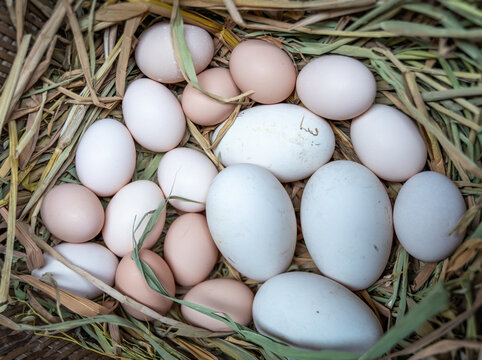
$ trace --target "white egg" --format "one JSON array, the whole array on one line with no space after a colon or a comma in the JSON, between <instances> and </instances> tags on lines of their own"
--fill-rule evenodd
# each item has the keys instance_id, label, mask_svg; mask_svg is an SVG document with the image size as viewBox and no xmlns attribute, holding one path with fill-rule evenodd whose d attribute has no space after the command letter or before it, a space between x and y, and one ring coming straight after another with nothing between
<instances>
[{"instance_id":1,"label":"white egg","mask_svg":"<svg viewBox=\"0 0 482 360\"><path fill-rule=\"evenodd\" d=\"M399 192L394 205L394 225L396 234L400 242L410 255L425 262L435 262L443 259L450 255L462 241L464 234L457 231L452 232L455 226L466 211L466 206L461 193L454 183L447 177L437 172L425 171L410 178L403 186Z\"/></svg>"},{"instance_id":2,"label":"white egg","mask_svg":"<svg viewBox=\"0 0 482 360\"><path fill-rule=\"evenodd\" d=\"M334 135L328 122L303 107L291 104L258 105L241 112L215 149L215 154L225 166L241 163L249 163L261 166L271 171L280 181L285 182L300 180L309 176L330 159L334 151L335 141ZM224 124L223 122L216 130L213 135L213 142Z\"/></svg>"},{"instance_id":3,"label":"white egg","mask_svg":"<svg viewBox=\"0 0 482 360\"><path fill-rule=\"evenodd\" d=\"M170 198L169 203L177 209L188 212L197 212L205 210L205 203L208 190L213 180L218 172L215 166L208 157L201 152L190 148L176 148L166 153L162 158L159 164L157 175L159 184L164 193L168 197L175 196L180 198Z\"/></svg>"},{"instance_id":4,"label":"white egg","mask_svg":"<svg viewBox=\"0 0 482 360\"><path fill-rule=\"evenodd\" d=\"M426 162L427 156L427 149L418 128L410 118L400 111L393 107L376 103L368 110L353 120L350 129L350 136L355 151L361 162L382 179L395 182L404 181L422 170Z\"/></svg>"},{"instance_id":5,"label":"white egg","mask_svg":"<svg viewBox=\"0 0 482 360\"><path fill-rule=\"evenodd\" d=\"M291 262L295 250L297 228L294 208L287 193L279 181L267 170L253 164L236 164L222 170L214 180L209 190L206 202L206 212L209 229L216 244L221 253L232 266L242 274L257 281L263 281L286 270Z\"/></svg>"},{"instance_id":6,"label":"white egg","mask_svg":"<svg viewBox=\"0 0 482 360\"><path fill-rule=\"evenodd\" d=\"M373 284L383 272L389 257L393 236L391 204L384 186L374 174L364 166L354 162L342 160L332 162L323 166L314 173L307 183L302 196L300 214L303 235L308 250L318 268L324 275L333 279L352 289L363 289Z\"/></svg>"},{"instance_id":7,"label":"white egg","mask_svg":"<svg viewBox=\"0 0 482 360\"><path fill-rule=\"evenodd\" d=\"M278 339L298 348L309 350L337 350L361 354L375 344L382 334L382 329L376 317L369 307L355 295L343 286L325 277L311 273L301 272L291 272L278 275L270 279L261 286L255 296L253 304L253 320L258 332Z\"/></svg>"},{"instance_id":8,"label":"white egg","mask_svg":"<svg viewBox=\"0 0 482 360\"><path fill-rule=\"evenodd\" d=\"M75 163L76 171L80 182L94 192L97 196L110 196L117 192L120 188L129 182L133 175L136 163L136 152L134 142L127 128L118 121L111 119L102 119L95 122L88 128L81 138L76 152Z\"/></svg>"},{"instance_id":9,"label":"white egg","mask_svg":"<svg viewBox=\"0 0 482 360\"><path fill-rule=\"evenodd\" d=\"M306 107L315 113L327 119L334 120L346 120L360 115L372 105L376 96L376 81L374 76L362 62L348 56L332 55L324 55L313 60L303 67L297 77L296 90L300 99Z\"/></svg>"},{"instance_id":10,"label":"white egg","mask_svg":"<svg viewBox=\"0 0 482 360\"><path fill-rule=\"evenodd\" d=\"M139 38L135 53L135 57L136 63L141 71L148 77L156 81L164 83L173 83L185 80L176 60L172 44L170 25L168 22L155 24L143 32ZM212 39L208 32L200 27L192 25L184 24L184 35L186 43L191 55L196 73L200 72L208 66L214 54L214 44Z\"/></svg>"},{"instance_id":11,"label":"white egg","mask_svg":"<svg viewBox=\"0 0 482 360\"><path fill-rule=\"evenodd\" d=\"M105 222L102 231L103 239L107 247L119 257L123 257L133 250L134 239L133 234L137 243L146 227L148 222L152 215L148 213L157 209L165 199L163 194L158 185L151 181L145 180L139 180L128 184L118 191L110 201L105 212ZM157 222L145 239L142 247L149 249L154 245L161 235L165 221L166 212L164 208L159 217Z\"/></svg>"},{"instance_id":12,"label":"white egg","mask_svg":"<svg viewBox=\"0 0 482 360\"><path fill-rule=\"evenodd\" d=\"M138 143L147 149L156 152L164 152L170 150L179 144L184 135L186 126L185 118L180 103L171 91L163 85L147 78L142 78L134 81L128 86L122 104L122 109L124 118L126 125L134 138Z\"/></svg>"},{"instance_id":13,"label":"white egg","mask_svg":"<svg viewBox=\"0 0 482 360\"><path fill-rule=\"evenodd\" d=\"M61 243L53 248L73 264L81 268L110 286L114 284L115 273L118 265L118 259L113 253L103 246L95 243ZM102 291L72 270L67 267L49 254L45 253L43 255L45 263L43 267L33 270L32 275L40 280L46 273L50 273L55 280L59 288L86 298L92 299L102 294Z\"/></svg>"}]
</instances>

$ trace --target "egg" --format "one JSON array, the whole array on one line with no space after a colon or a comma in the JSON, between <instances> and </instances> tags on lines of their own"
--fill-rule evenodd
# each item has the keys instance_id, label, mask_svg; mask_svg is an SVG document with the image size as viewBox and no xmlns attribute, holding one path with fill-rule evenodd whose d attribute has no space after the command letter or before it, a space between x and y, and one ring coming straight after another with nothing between
<instances>
[{"instance_id":1,"label":"egg","mask_svg":"<svg viewBox=\"0 0 482 360\"><path fill-rule=\"evenodd\" d=\"M118 264L118 258L104 246L94 243L62 243L52 248L74 265L78 266L111 287L114 283L115 274ZM43 256L45 263L43 267L33 270L32 275L40 280L45 274L50 273L59 288L64 290L89 299L94 298L102 294L102 291L78 274L67 267L48 253L44 253Z\"/></svg>"},{"instance_id":2,"label":"egg","mask_svg":"<svg viewBox=\"0 0 482 360\"><path fill-rule=\"evenodd\" d=\"M237 323L246 326L251 322L252 316L252 305L254 296L251 290L243 283L237 280L222 278L208 280L198 284L188 291L184 297L183 300L203 306L216 311L221 315L224 313ZM229 331L233 330L223 322L201 313L185 305L181 305L181 311L183 316L188 323L200 327L205 328L214 332Z\"/></svg>"},{"instance_id":3,"label":"egg","mask_svg":"<svg viewBox=\"0 0 482 360\"><path fill-rule=\"evenodd\" d=\"M363 63L351 57L336 55L326 55L314 59L304 66L298 75L296 82L296 90L300 99L306 107L315 113L325 118L333 120L345 120L353 118L368 110L375 100L376 92L376 84L375 77Z\"/></svg>"},{"instance_id":4,"label":"egg","mask_svg":"<svg viewBox=\"0 0 482 360\"><path fill-rule=\"evenodd\" d=\"M257 102L264 104L272 104L281 102L287 98L294 91L296 80L296 71L293 62L286 52L275 45L266 41L253 39L243 41L233 49L229 62L229 67L233 80L242 92L246 92L250 90L255 90L254 94L250 95L250 98Z\"/></svg>"},{"instance_id":5,"label":"egg","mask_svg":"<svg viewBox=\"0 0 482 360\"><path fill-rule=\"evenodd\" d=\"M184 80L183 76L175 57L172 43L170 25L167 21L153 25L141 33L135 52L135 57L136 63L142 73L153 80L163 83L176 83ZM208 66L214 54L214 46L212 38L207 31L197 26L184 24L184 37L193 62L196 73L200 72Z\"/></svg>"},{"instance_id":6,"label":"egg","mask_svg":"<svg viewBox=\"0 0 482 360\"><path fill-rule=\"evenodd\" d=\"M403 185L396 198L393 212L395 232L401 244L409 254L418 259L427 262L437 262L449 256L463 240L464 234L452 230L467 210L463 197L456 185L447 177L437 172L427 171L417 174L412 177Z\"/></svg>"},{"instance_id":7,"label":"egg","mask_svg":"<svg viewBox=\"0 0 482 360\"><path fill-rule=\"evenodd\" d=\"M297 227L293 205L286 191L279 181L267 170L256 165L248 164L236 164L223 169L214 180L209 190L206 202L206 214L208 225L214 241L224 258L238 271L243 275L257 281L263 281L286 270L290 264L293 257L296 241Z\"/></svg>"},{"instance_id":8,"label":"egg","mask_svg":"<svg viewBox=\"0 0 482 360\"><path fill-rule=\"evenodd\" d=\"M163 85L146 78L142 78L134 81L128 86L122 104L122 109L124 118L126 125L134 138L138 143L147 149L156 152L164 152L170 150L178 145L181 141L184 135L186 127L185 117L179 102L172 92Z\"/></svg>"},{"instance_id":9,"label":"egg","mask_svg":"<svg viewBox=\"0 0 482 360\"><path fill-rule=\"evenodd\" d=\"M406 180L422 170L426 162L427 156L427 150L422 137L416 126L410 118L398 110L390 106L379 104L375 104L367 111L352 121L350 129L350 135L355 151L361 162L382 179L395 182L401 182Z\"/></svg>"},{"instance_id":10,"label":"egg","mask_svg":"<svg viewBox=\"0 0 482 360\"><path fill-rule=\"evenodd\" d=\"M259 333L270 336L285 342L292 346L307 350L335 350L361 354L371 348L383 334L382 329L375 315L365 303L343 286L325 277L316 274L304 272L281 273L262 284L255 296L253 304L253 318L256 329Z\"/></svg>"},{"instance_id":11,"label":"egg","mask_svg":"<svg viewBox=\"0 0 482 360\"><path fill-rule=\"evenodd\" d=\"M199 151L188 148L176 148L166 153L162 158L159 164L157 173L159 185L167 197L174 196L184 198L182 199L169 198L169 203L177 209L187 212L198 212L204 210L207 193L212 181L218 172L215 166L208 157Z\"/></svg>"},{"instance_id":12,"label":"egg","mask_svg":"<svg viewBox=\"0 0 482 360\"><path fill-rule=\"evenodd\" d=\"M385 268L390 253L393 235L391 204L385 188L378 178L368 169L362 165L351 161L339 160L324 165L313 174L306 185L301 199L300 215L302 231L307 248L317 267L324 275L354 290L365 289L378 280Z\"/></svg>"},{"instance_id":13,"label":"egg","mask_svg":"<svg viewBox=\"0 0 482 360\"><path fill-rule=\"evenodd\" d=\"M165 297L161 294L150 288L146 281L140 272L136 264L129 253L120 260L115 276L115 280L116 288L122 293L130 297L162 315L166 314L172 306L173 301ZM173 276L167 264L161 257L151 250L145 249L139 251L139 258L148 265L164 288L172 298L175 294L175 284ZM150 316L146 315L139 311L128 305L121 304L125 311L137 319L148 321L153 320Z\"/></svg>"},{"instance_id":14,"label":"egg","mask_svg":"<svg viewBox=\"0 0 482 360\"><path fill-rule=\"evenodd\" d=\"M209 274L217 261L218 251L210 233L205 216L197 213L187 213L178 217L170 226L166 234L164 242L164 255L165 259L173 273L176 283L183 286L193 286L204 280Z\"/></svg>"},{"instance_id":15,"label":"egg","mask_svg":"<svg viewBox=\"0 0 482 360\"><path fill-rule=\"evenodd\" d=\"M111 196L117 192L121 187L128 183L133 176L136 164L136 153L134 141L126 127L118 121L111 119L102 119L94 122L85 132L80 140L76 153L75 160L75 166L78 177L81 183L92 191L97 195L103 197Z\"/></svg>"},{"instance_id":16,"label":"egg","mask_svg":"<svg viewBox=\"0 0 482 360\"><path fill-rule=\"evenodd\" d=\"M165 199L163 194L158 185L151 181L145 180L138 180L128 184L116 193L107 206L105 213L105 222L102 232L103 239L107 247L118 256L122 257L129 253L133 250L133 232L137 244L150 219L152 214L145 216L148 212L156 210L162 204ZM154 245L161 235L165 223L166 211L164 207L155 225L144 240L142 247L150 249Z\"/></svg>"},{"instance_id":17,"label":"egg","mask_svg":"<svg viewBox=\"0 0 482 360\"><path fill-rule=\"evenodd\" d=\"M251 163L268 169L282 182L288 182L300 180L309 176L331 158L335 147L335 138L332 130L328 122L303 107L291 104L274 104L254 106L241 112L214 150L215 154L225 166L241 163ZM224 124L221 124L213 134L213 143L216 138Z\"/></svg>"},{"instance_id":18,"label":"egg","mask_svg":"<svg viewBox=\"0 0 482 360\"><path fill-rule=\"evenodd\" d=\"M188 84L183 91L181 102L183 111L191 121L199 125L208 126L217 124L228 118L235 108L236 104L232 103L222 103L204 94L200 91L194 88L192 85ZM222 68L212 68L202 72L197 76L199 84L204 90L212 94L228 99L236 96L241 93L234 82L228 69Z\"/></svg>"},{"instance_id":19,"label":"egg","mask_svg":"<svg viewBox=\"0 0 482 360\"><path fill-rule=\"evenodd\" d=\"M61 240L73 243L81 243L92 239L101 231L104 221L104 210L100 201L94 193L87 188L81 185L70 183L66 183L54 186L51 190L47 192L43 199L40 211L41 217L44 225L53 235Z\"/></svg>"}]
</instances>

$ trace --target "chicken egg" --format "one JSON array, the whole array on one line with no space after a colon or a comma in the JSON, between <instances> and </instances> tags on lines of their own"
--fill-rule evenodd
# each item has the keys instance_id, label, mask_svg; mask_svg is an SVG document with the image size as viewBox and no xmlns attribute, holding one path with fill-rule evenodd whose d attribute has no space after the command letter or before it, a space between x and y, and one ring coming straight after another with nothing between
<instances>
[{"instance_id":1,"label":"chicken egg","mask_svg":"<svg viewBox=\"0 0 482 360\"><path fill-rule=\"evenodd\" d=\"M82 184L92 190L96 195L104 197L111 196L117 192L120 188L129 182L134 173L136 162L136 153L134 141L126 127L118 121L111 119L102 119L95 122L87 129L80 140L76 153L75 162L76 171L79 179Z\"/></svg>"},{"instance_id":2,"label":"chicken egg","mask_svg":"<svg viewBox=\"0 0 482 360\"><path fill-rule=\"evenodd\" d=\"M233 111L236 105L228 103L222 103L204 94L189 84L185 87L181 100L182 108L187 117L194 123L205 126L214 125L224 121ZM234 82L228 69L222 68L213 68L204 71L198 75L198 81L201 87L208 92L224 98L233 98L241 93Z\"/></svg>"},{"instance_id":3,"label":"chicken egg","mask_svg":"<svg viewBox=\"0 0 482 360\"><path fill-rule=\"evenodd\" d=\"M43 223L50 232L56 237L64 241L75 243L81 243L92 239L100 232L104 223L104 210L100 201L94 193L87 188L81 185L70 183L66 183L54 186L51 190L47 192L42 202L40 212Z\"/></svg>"},{"instance_id":4,"label":"chicken egg","mask_svg":"<svg viewBox=\"0 0 482 360\"><path fill-rule=\"evenodd\" d=\"M126 125L134 138L138 143L147 149L156 152L164 152L173 148L179 144L184 136L186 125L184 114L179 102L172 92L163 85L147 78L134 80L127 88L122 104L122 109L124 118Z\"/></svg>"},{"instance_id":5,"label":"chicken egg","mask_svg":"<svg viewBox=\"0 0 482 360\"><path fill-rule=\"evenodd\" d=\"M128 184L118 191L110 201L105 212L105 222L102 232L103 238L107 247L118 256L121 257L132 251L134 239L138 242L147 225L152 215L148 213L157 209L165 199L163 194L158 185L151 181L145 180L138 180ZM154 226L145 239L142 248L151 248L159 238L164 227L166 212L164 208Z\"/></svg>"},{"instance_id":6,"label":"chicken egg","mask_svg":"<svg viewBox=\"0 0 482 360\"><path fill-rule=\"evenodd\" d=\"M362 163L375 173L379 177L386 180L396 182L405 181L423 169L427 158L427 150L421 134L412 120L403 113L392 107L380 104L375 104L367 111L352 121L350 129L350 135L355 151Z\"/></svg>"},{"instance_id":7,"label":"chicken egg","mask_svg":"<svg viewBox=\"0 0 482 360\"><path fill-rule=\"evenodd\" d=\"M145 75L153 80L163 83L175 83L185 80L175 58L172 42L170 26L168 22L153 25L142 33L139 39L135 52L135 59L138 67ZM184 24L184 36L191 55L196 73L200 72L208 66L214 54L214 46L212 38L207 31L197 26Z\"/></svg>"},{"instance_id":8,"label":"chicken egg","mask_svg":"<svg viewBox=\"0 0 482 360\"><path fill-rule=\"evenodd\" d=\"M457 230L453 231L455 226L466 211L466 207L463 197L456 185L447 177L439 173L431 171L424 171L413 176L403 185L396 198L393 215L395 232L401 244L409 254L418 259L427 262L434 262L442 260L451 254L463 240L463 233L459 233Z\"/></svg>"},{"instance_id":9,"label":"chicken egg","mask_svg":"<svg viewBox=\"0 0 482 360\"><path fill-rule=\"evenodd\" d=\"M207 193L212 181L218 172L215 166L208 157L199 151L188 148L176 148L166 153L162 158L159 164L157 175L160 186L166 196L176 196L184 199L169 199L169 203L177 209L188 212L198 212L204 210Z\"/></svg>"},{"instance_id":10,"label":"chicken egg","mask_svg":"<svg viewBox=\"0 0 482 360\"><path fill-rule=\"evenodd\" d=\"M122 293L143 304L162 315L166 314L172 306L172 300L168 299L161 294L150 288L148 284L140 272L136 264L129 253L120 261L115 274L115 280L116 288ZM145 249L139 251L139 258L146 263L154 273L169 295L175 296L175 283L172 273L167 264L161 257L151 250ZM152 318L135 309L128 305L122 304L123 309L134 317L140 320L152 320Z\"/></svg>"},{"instance_id":11,"label":"chicken egg","mask_svg":"<svg viewBox=\"0 0 482 360\"><path fill-rule=\"evenodd\" d=\"M325 118L333 120L345 120L350 119L359 115L365 111L373 104L376 94L376 84L375 77L363 63L351 57L336 55L325 55L310 61L300 72L296 81L296 90L300 99L306 107L315 113Z\"/></svg>"},{"instance_id":12,"label":"chicken egg","mask_svg":"<svg viewBox=\"0 0 482 360\"><path fill-rule=\"evenodd\" d=\"M183 300L191 302L219 312L227 314L232 320L242 325L248 325L252 318L252 305L254 296L251 290L243 283L237 280L221 278L205 281L195 286L185 295ZM221 321L199 312L185 305L181 305L181 311L184 317L189 323L215 332L222 331L231 331L231 328Z\"/></svg>"},{"instance_id":13,"label":"chicken egg","mask_svg":"<svg viewBox=\"0 0 482 360\"><path fill-rule=\"evenodd\" d=\"M229 68L234 81L241 91L245 92L249 90L255 90L254 94L250 95L250 98L262 104L272 104L281 102L287 98L294 90L296 81L296 71L293 63L290 57L281 49L275 45L263 40L250 39L242 42L233 49L229 63Z\"/></svg>"},{"instance_id":14,"label":"chicken egg","mask_svg":"<svg viewBox=\"0 0 482 360\"><path fill-rule=\"evenodd\" d=\"M192 286L197 284L206 278L213 268L217 260L218 250L213 240L209 230L205 216L197 213L187 213L178 217L170 226L167 232L164 243L164 255L165 259L172 271L177 284L184 286Z\"/></svg>"}]
</instances>

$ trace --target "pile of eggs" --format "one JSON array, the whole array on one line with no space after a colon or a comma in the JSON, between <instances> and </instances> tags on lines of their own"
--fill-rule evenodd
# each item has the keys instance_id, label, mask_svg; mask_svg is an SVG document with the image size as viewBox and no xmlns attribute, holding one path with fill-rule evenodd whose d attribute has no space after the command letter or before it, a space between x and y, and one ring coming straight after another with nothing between
<instances>
[{"instance_id":1,"label":"pile of eggs","mask_svg":"<svg viewBox=\"0 0 482 360\"><path fill-rule=\"evenodd\" d=\"M329 349L363 353L382 336L382 328L373 311L351 291L368 288L379 279L387 264L393 240L393 227L401 244L413 257L425 261L438 261L448 256L462 241L463 235L451 231L465 211L464 199L458 189L446 176L430 171L422 171L426 163L427 151L423 138L412 120L393 107L374 103L376 92L376 78L362 62L346 56L328 55L311 60L298 74L292 59L284 50L269 42L256 39L245 40L232 50L228 69L219 67L206 69L214 54L213 40L205 30L191 25L184 25L185 37L202 88L222 98L232 98L249 91L256 105L242 111L220 139L220 130L235 108L235 103L221 103L187 84L180 100L163 84L180 82L184 80L175 58L168 23L158 23L143 32L136 47L136 62L145 77L134 80L127 88L122 105L125 124L113 119L99 119L85 131L76 151L75 165L80 184L66 183L55 186L44 196L41 208L42 222L54 237L63 241L54 248L69 261L161 314L168 312L173 302L148 287L131 256L134 241L138 241L155 209L166 200L181 214L168 228L163 245L163 258L151 250L165 229L165 208L142 245L139 255L150 267L169 294L175 297L176 285L190 287L183 299L229 315L236 322L247 326L253 319L257 331L305 350ZM322 275L296 271L286 272L294 256L298 226L292 201L282 184L307 179L300 206L300 223L306 247ZM100 296L101 291L46 253L45 266L32 272L36 278L50 272L60 288L88 298ZM186 133L186 117L199 126L213 127L214 154L226 168L218 173L217 166L203 153L190 147L178 147ZM354 149L362 164L344 160L330 162L335 148L335 138L330 121L352 119L350 136ZM157 172L157 183L147 180L131 181L136 167L135 142L151 152L163 153ZM220 252L232 267L248 278L262 283L255 294L242 282L226 278L207 280L217 261ZM182 305L182 315L187 322L214 331L230 331L226 324ZM404 183L392 208L385 186L380 180ZM283 103L295 90L304 106ZM131 315L142 320L151 319L130 306L122 306ZM112 197L104 210L98 197ZM100 233L105 246L90 241Z\"/></svg>"}]
</instances>

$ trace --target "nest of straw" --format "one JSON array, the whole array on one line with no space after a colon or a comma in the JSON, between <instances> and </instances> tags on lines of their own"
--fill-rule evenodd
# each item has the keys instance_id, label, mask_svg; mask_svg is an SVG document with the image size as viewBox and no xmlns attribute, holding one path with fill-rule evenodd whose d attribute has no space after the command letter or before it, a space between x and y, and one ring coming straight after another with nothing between
<instances>
[{"instance_id":1,"label":"nest of straw","mask_svg":"<svg viewBox=\"0 0 482 360\"><path fill-rule=\"evenodd\" d=\"M141 30L162 18L201 26L212 34L216 42L216 52L212 65L226 67L233 47L244 38L257 37L269 40L288 51L300 70L311 58L330 53L351 56L363 61L376 76L378 92L376 102L395 106L414 120L424 136L429 152L426 168L448 175L464 195L468 211L458 225L458 230L466 231L466 239L449 258L438 263L424 263L412 258L395 241L385 273L373 286L357 293L377 314L386 332L384 337L361 358L447 358L476 359L481 348L480 325L477 321L477 311L482 303L481 270L482 227L480 221L482 187L480 106L482 102L481 69L482 12L477 7L477 1L441 0L426 3L394 0L315 0L311 2L255 0L184 0L170 4L155 0L120 2L108 2L62 0L56 6L43 0L7 1L2 22L8 20L16 39L16 51L9 66L8 77L3 83L0 102L0 216L0 251L3 255L0 291L0 325L16 331L34 331L39 335L54 337L113 358L136 359L255 359L259 358L346 359L357 357L330 352L304 353L259 335L252 328L240 328L228 334L215 334L187 325L183 320L177 303L164 318L104 285L105 296L94 301L72 295L31 277L29 271L42 263L42 251L48 252L95 284L97 279L69 263L51 248L54 244L38 215L42 195L56 183L78 182L72 160L80 137L95 120L107 117L122 119L120 105L127 84L142 75L135 65L132 53ZM350 123L346 121L331 122L337 142L334 158L358 161L348 136ZM199 148L213 159L210 140L211 128L202 128L190 123L182 145ZM155 171L161 156L138 147L137 167L133 178L155 180ZM317 272L300 234L291 269ZM243 277L220 258L210 277L230 277L244 281L254 292L260 284ZM144 323L129 317L118 306L119 302L128 303L155 317L155 322ZM298 212L305 181L284 185ZM38 32L29 33L30 9L45 18L45 23ZM402 184L385 182L390 199L394 200ZM186 82L168 86L176 94L182 94ZM168 208L167 225L179 215L174 208ZM163 236L154 250L162 254ZM294 93L287 101L296 104L300 101ZM187 289L178 288L176 296L180 299Z\"/></svg>"}]
</instances>

